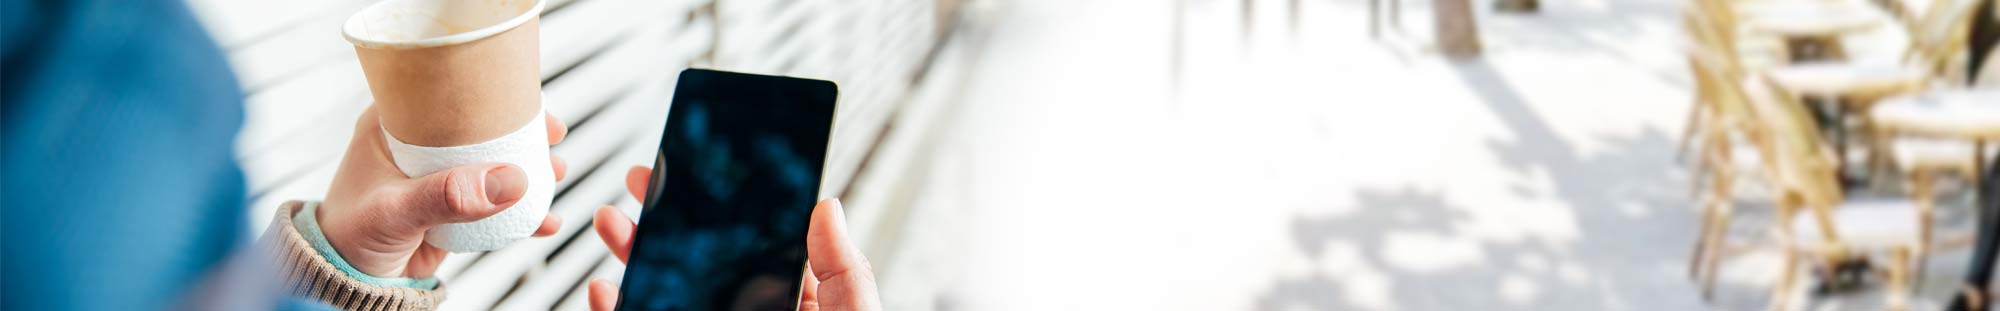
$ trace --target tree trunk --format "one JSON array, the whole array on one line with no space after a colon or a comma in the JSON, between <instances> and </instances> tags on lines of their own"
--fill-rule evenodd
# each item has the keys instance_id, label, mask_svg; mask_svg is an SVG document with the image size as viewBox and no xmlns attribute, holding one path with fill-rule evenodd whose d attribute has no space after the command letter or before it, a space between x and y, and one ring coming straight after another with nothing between
<instances>
[{"instance_id":1,"label":"tree trunk","mask_svg":"<svg viewBox=\"0 0 2000 311\"><path fill-rule=\"evenodd\" d=\"M1434 5L1434 19L1436 23L1436 38L1439 49L1445 55L1453 57L1474 57L1480 54L1481 46L1470 0L1438 0Z\"/></svg>"}]
</instances>

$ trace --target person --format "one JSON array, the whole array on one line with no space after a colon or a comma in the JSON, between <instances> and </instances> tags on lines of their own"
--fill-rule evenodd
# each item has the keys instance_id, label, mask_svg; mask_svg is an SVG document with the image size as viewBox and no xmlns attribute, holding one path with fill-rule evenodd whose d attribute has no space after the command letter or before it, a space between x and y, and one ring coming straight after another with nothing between
<instances>
[{"instance_id":1,"label":"person","mask_svg":"<svg viewBox=\"0 0 2000 311\"><path fill-rule=\"evenodd\" d=\"M1988 72L2000 67L1989 63L1999 61L1990 58L2000 54L2000 6L1996 0L1981 0L1975 9L1967 46L1969 59L1965 69L1969 85L1990 85L1996 82L1980 80L1995 78ZM1989 263L2000 262L2000 211L2000 196L2000 183L1990 178L1982 178L1977 190L1978 222L1979 231L1970 263ZM1993 264L1973 264L1963 278L1963 288L1951 301L1945 310L1991 310L1993 302L1989 291L1991 282L1995 273ZM1988 165L1993 170L1980 176L2000 176L2000 165ZM2000 155L1990 159L1978 159L1987 163L2000 163Z\"/></svg>"},{"instance_id":2,"label":"person","mask_svg":"<svg viewBox=\"0 0 2000 311\"><path fill-rule=\"evenodd\" d=\"M1991 59L1994 50L2000 46L2000 1L1992 0L1978 0L1979 2L1970 14L1973 14L1971 28L1967 38L1968 60L1965 69L1969 84L1983 81L1975 81L1980 78L1981 70L1990 67L1987 63L1995 61Z\"/></svg>"},{"instance_id":3,"label":"person","mask_svg":"<svg viewBox=\"0 0 2000 311\"><path fill-rule=\"evenodd\" d=\"M182 0L113 1L109 0L40 1L0 0L0 124L0 172L0 254L0 310L116 310L183 309L201 310L316 309L397 306L389 309L429 309L445 299L448 281L431 277L448 253L422 243L424 231L438 224L469 221L497 212L522 196L526 174L518 167L498 163L458 167L426 176L405 176L389 161L372 108L363 111L324 202L292 201L278 206L280 213L256 244L241 230L248 202L243 174L230 144L242 125L244 96L219 49L194 20ZM808 255L816 273L803 305L826 310L879 309L871 270L847 237L837 200L816 206L811 224ZM614 211L598 211L598 231L621 260L629 246L632 222ZM606 309L617 297L605 281L592 281L590 295L593 308ZM566 136L562 122L551 119L549 140L552 145ZM538 235L554 234L561 221L550 217L536 230ZM551 157L557 177L566 174L562 159Z\"/></svg>"},{"instance_id":4,"label":"person","mask_svg":"<svg viewBox=\"0 0 2000 311\"><path fill-rule=\"evenodd\" d=\"M1977 227L1979 228L1976 238L1977 242L1973 251L1971 265L1963 280L1963 287L1954 297L1945 310L1992 310L1994 302L1989 286L1995 273L1993 263L2000 260L2000 229L2000 211L2000 191L2000 182L1992 178L1982 178L1976 190ZM1981 176L2000 176L2000 165L1988 165L1989 171ZM1990 159L1982 159L1990 163L2000 163L2000 154Z\"/></svg>"}]
</instances>

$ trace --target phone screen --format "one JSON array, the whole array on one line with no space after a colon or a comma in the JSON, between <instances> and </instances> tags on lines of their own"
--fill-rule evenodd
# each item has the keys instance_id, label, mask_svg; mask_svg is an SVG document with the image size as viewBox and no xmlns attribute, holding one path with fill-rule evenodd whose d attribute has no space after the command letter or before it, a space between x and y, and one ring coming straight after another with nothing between
<instances>
[{"instance_id":1,"label":"phone screen","mask_svg":"<svg viewBox=\"0 0 2000 311\"><path fill-rule=\"evenodd\" d=\"M640 220L637 228L620 292L618 310L795 310L806 262L806 232L818 192L833 116L836 86L826 81L691 69L681 72Z\"/></svg>"}]
</instances>

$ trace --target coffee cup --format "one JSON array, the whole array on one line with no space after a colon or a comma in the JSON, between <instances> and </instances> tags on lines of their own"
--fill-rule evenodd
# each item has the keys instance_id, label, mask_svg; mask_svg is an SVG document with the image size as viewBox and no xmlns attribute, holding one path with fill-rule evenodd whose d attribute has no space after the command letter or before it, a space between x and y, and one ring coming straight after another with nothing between
<instances>
[{"instance_id":1,"label":"coffee cup","mask_svg":"<svg viewBox=\"0 0 2000 311\"><path fill-rule=\"evenodd\" d=\"M399 169L412 179L454 167L498 162L514 164L527 173L528 189L522 197L497 214L472 222L441 225L427 232L425 242L451 252L472 252L498 249L532 235L544 219L553 195L554 180L547 141L546 106L540 89L538 33L539 16L546 3L540 0L385 0L363 9L346 20L341 33L352 44L370 89L390 154Z\"/></svg>"},{"instance_id":2,"label":"coffee cup","mask_svg":"<svg viewBox=\"0 0 2000 311\"><path fill-rule=\"evenodd\" d=\"M506 134L540 112L539 15L545 4L538 0L386 0L362 9L344 23L342 34L354 47L385 128L402 140L420 146L456 146L480 142Z\"/></svg>"}]
</instances>

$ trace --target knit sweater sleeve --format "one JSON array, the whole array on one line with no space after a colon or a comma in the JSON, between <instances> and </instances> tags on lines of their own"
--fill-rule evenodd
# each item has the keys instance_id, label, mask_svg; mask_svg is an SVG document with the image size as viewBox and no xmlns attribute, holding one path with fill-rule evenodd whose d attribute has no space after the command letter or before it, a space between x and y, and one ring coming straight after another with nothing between
<instances>
[{"instance_id":1,"label":"knit sweater sleeve","mask_svg":"<svg viewBox=\"0 0 2000 311\"><path fill-rule=\"evenodd\" d=\"M434 290L424 290L402 287L373 285L352 278L329 262L307 241L293 224L292 218L306 204L297 200L282 204L260 242L278 263L279 274L288 293L298 297L320 301L345 310L433 310L445 297L444 287L441 283Z\"/></svg>"}]
</instances>

